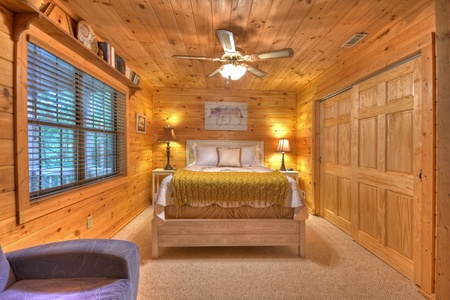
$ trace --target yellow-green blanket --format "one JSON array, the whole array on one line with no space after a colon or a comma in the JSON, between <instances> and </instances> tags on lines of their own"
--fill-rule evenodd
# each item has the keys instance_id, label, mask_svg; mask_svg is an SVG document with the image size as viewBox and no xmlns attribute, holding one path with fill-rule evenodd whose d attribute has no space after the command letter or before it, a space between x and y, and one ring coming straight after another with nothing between
<instances>
[{"instance_id":1,"label":"yellow-green blanket","mask_svg":"<svg viewBox=\"0 0 450 300\"><path fill-rule=\"evenodd\" d=\"M215 203L234 202L248 203L252 201L263 201L267 203L278 205L285 205L286 198L288 191L289 183L285 175L278 171L264 173L244 172L202 172L179 169L174 173L172 181L173 193L175 200L175 204L179 207L186 204L201 201L210 201Z\"/></svg>"}]
</instances>

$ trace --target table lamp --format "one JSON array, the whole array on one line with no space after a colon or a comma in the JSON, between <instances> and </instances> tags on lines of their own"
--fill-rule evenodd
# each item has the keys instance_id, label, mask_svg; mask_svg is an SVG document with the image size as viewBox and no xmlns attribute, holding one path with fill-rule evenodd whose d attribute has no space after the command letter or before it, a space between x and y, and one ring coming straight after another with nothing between
<instances>
[{"instance_id":1,"label":"table lamp","mask_svg":"<svg viewBox=\"0 0 450 300\"><path fill-rule=\"evenodd\" d=\"M279 170L282 171L286 171L285 165L284 162L284 156L285 152L289 152L291 151L289 141L287 138L281 138L278 145L277 152L281 152L282 154L282 162L281 166Z\"/></svg>"},{"instance_id":2,"label":"table lamp","mask_svg":"<svg viewBox=\"0 0 450 300\"><path fill-rule=\"evenodd\" d=\"M170 164L170 143L178 141L174 133L174 129L169 125L168 125L163 128L164 130L163 135L160 139L156 140L159 142L163 142L167 143L166 149L167 159L167 163L165 167L164 166L164 170L173 170L173 168Z\"/></svg>"}]
</instances>

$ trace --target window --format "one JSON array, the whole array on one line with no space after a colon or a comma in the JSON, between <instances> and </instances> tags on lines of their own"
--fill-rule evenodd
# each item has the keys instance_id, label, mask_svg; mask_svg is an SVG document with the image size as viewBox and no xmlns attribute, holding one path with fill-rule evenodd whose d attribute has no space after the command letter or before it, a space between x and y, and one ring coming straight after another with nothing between
<instances>
[{"instance_id":1,"label":"window","mask_svg":"<svg viewBox=\"0 0 450 300\"><path fill-rule=\"evenodd\" d=\"M28 46L28 96L27 100L28 114L28 146L30 202L46 196L108 178L125 174L125 95L34 44L29 41Z\"/></svg>"}]
</instances>

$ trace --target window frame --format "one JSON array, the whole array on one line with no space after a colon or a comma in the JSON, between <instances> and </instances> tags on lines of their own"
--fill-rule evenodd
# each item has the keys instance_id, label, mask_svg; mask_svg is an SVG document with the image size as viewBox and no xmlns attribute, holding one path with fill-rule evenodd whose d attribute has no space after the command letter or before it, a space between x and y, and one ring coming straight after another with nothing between
<instances>
[{"instance_id":1,"label":"window frame","mask_svg":"<svg viewBox=\"0 0 450 300\"><path fill-rule=\"evenodd\" d=\"M70 49L36 28L31 27L27 34L21 34L16 44L16 76L15 80L16 98L15 104L16 176L17 220L19 225L57 210L74 204L80 201L89 201L90 197L102 193L115 186L128 182L129 168L128 143L128 100L130 96L129 88L118 80L98 68ZM101 77L101 81L125 95L124 121L125 125L125 168L125 174L105 179L101 181L46 196L30 202L28 163L28 127L27 104L27 78L28 42L31 42L95 78Z\"/></svg>"}]
</instances>

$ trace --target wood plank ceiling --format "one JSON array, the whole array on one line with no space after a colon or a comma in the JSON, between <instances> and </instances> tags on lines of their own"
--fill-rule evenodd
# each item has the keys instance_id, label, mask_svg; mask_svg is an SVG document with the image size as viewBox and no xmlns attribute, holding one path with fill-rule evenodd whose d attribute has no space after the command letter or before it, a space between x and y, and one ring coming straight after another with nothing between
<instances>
[{"instance_id":1,"label":"wood plank ceiling","mask_svg":"<svg viewBox=\"0 0 450 300\"><path fill-rule=\"evenodd\" d=\"M310 82L322 75L324 71L356 53L358 48L377 39L392 26L404 19L416 4L424 1L388 0L367 1L363 0L100 0L55 0L57 4L69 11L78 20L86 20L92 27L99 39L109 41L146 83L155 88L191 88L269 90L280 91L297 91ZM294 55L290 58L253 62L252 65L268 73L264 78L259 78L248 72L240 80L228 82L219 74L212 78L205 78L208 74L220 66L220 62L175 59L173 54L215 57L221 57L222 48L215 32L218 29L228 29L238 36L236 47L243 49L246 54L262 52L289 47L294 50ZM368 33L368 36L352 48L340 48L355 33Z\"/></svg>"}]
</instances>

